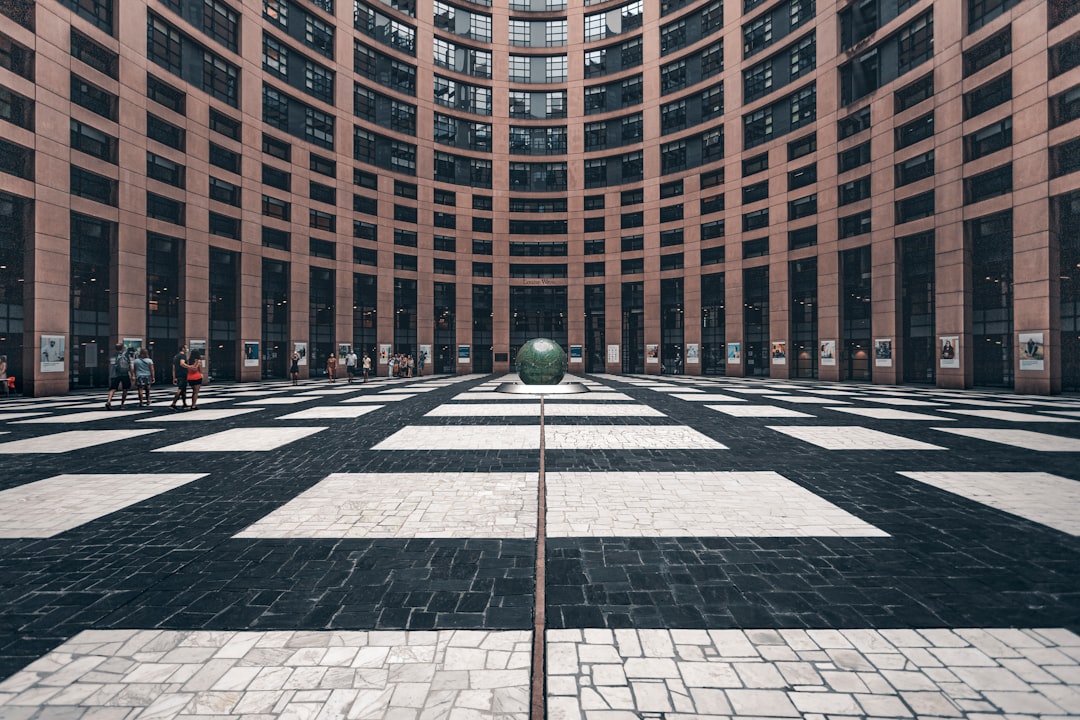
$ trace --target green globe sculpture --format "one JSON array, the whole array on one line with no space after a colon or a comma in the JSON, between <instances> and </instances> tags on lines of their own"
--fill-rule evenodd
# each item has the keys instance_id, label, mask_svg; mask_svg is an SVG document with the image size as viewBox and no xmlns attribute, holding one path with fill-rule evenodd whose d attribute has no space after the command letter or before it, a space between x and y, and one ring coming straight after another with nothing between
<instances>
[{"instance_id":1,"label":"green globe sculpture","mask_svg":"<svg viewBox=\"0 0 1080 720\"><path fill-rule=\"evenodd\" d=\"M519 349L516 359L517 372L522 382L527 385L556 385L560 383L567 369L567 355L560 345L554 341L546 338L537 338L528 341Z\"/></svg>"}]
</instances>

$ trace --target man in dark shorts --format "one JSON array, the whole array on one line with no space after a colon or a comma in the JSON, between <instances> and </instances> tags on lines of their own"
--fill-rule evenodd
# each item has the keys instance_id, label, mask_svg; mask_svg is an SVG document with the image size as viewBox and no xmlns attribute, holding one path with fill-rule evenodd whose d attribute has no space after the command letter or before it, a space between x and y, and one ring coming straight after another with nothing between
<instances>
[{"instance_id":1,"label":"man in dark shorts","mask_svg":"<svg viewBox=\"0 0 1080 720\"><path fill-rule=\"evenodd\" d=\"M186 345L181 345L178 352L174 357L172 361L172 382L177 388L170 406L170 410L176 410L176 404L177 400L181 400L183 408L187 408L186 392L188 387L187 378L187 368L180 363L186 362L186 356L187 349Z\"/></svg>"},{"instance_id":2,"label":"man in dark shorts","mask_svg":"<svg viewBox=\"0 0 1080 720\"><path fill-rule=\"evenodd\" d=\"M131 388L134 381L134 370L128 351L121 342L116 344L115 351L110 363L110 381L109 390L105 407L108 411L112 409L112 400L116 390L122 388L120 407L123 408L128 392Z\"/></svg>"}]
</instances>

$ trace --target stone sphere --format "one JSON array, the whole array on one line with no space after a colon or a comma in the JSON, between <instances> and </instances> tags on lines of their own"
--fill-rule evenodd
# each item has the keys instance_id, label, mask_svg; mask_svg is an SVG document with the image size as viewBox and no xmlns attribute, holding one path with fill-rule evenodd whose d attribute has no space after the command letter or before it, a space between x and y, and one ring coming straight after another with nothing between
<instances>
[{"instance_id":1,"label":"stone sphere","mask_svg":"<svg viewBox=\"0 0 1080 720\"><path fill-rule=\"evenodd\" d=\"M517 372L524 384L529 385L556 385L560 383L567 369L567 355L560 345L551 339L543 338L537 338L528 341L519 349L516 359Z\"/></svg>"}]
</instances>

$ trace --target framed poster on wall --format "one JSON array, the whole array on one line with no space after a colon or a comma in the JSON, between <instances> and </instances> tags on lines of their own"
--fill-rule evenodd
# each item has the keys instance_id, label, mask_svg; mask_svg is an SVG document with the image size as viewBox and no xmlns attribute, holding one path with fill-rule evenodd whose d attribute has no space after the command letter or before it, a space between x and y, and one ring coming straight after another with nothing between
<instances>
[{"instance_id":1,"label":"framed poster on wall","mask_svg":"<svg viewBox=\"0 0 1080 720\"><path fill-rule=\"evenodd\" d=\"M836 340L823 340L820 344L820 356L819 360L821 366L834 366L836 363Z\"/></svg>"},{"instance_id":2,"label":"framed poster on wall","mask_svg":"<svg viewBox=\"0 0 1080 720\"><path fill-rule=\"evenodd\" d=\"M892 338L875 339L874 344L875 367L891 367L893 363L892 354Z\"/></svg>"},{"instance_id":3,"label":"framed poster on wall","mask_svg":"<svg viewBox=\"0 0 1080 720\"><path fill-rule=\"evenodd\" d=\"M653 364L659 363L659 344L646 344L646 363Z\"/></svg>"},{"instance_id":4,"label":"framed poster on wall","mask_svg":"<svg viewBox=\"0 0 1080 720\"><path fill-rule=\"evenodd\" d=\"M1018 333L1018 344L1020 353L1019 362L1019 369L1027 371L1042 371L1045 367L1045 354L1044 335L1040 333Z\"/></svg>"},{"instance_id":5,"label":"framed poster on wall","mask_svg":"<svg viewBox=\"0 0 1080 720\"><path fill-rule=\"evenodd\" d=\"M939 336L939 366L942 368L960 368L960 347L959 336Z\"/></svg>"},{"instance_id":6,"label":"framed poster on wall","mask_svg":"<svg viewBox=\"0 0 1080 720\"><path fill-rule=\"evenodd\" d=\"M44 373L61 372L65 371L66 344L65 335L41 335L40 372Z\"/></svg>"},{"instance_id":7,"label":"framed poster on wall","mask_svg":"<svg viewBox=\"0 0 1080 720\"><path fill-rule=\"evenodd\" d=\"M609 344L607 347L607 363L620 363L620 346L616 344Z\"/></svg>"},{"instance_id":8,"label":"framed poster on wall","mask_svg":"<svg viewBox=\"0 0 1080 720\"><path fill-rule=\"evenodd\" d=\"M727 364L741 364L742 360L741 351L741 343L737 342L727 343Z\"/></svg>"},{"instance_id":9,"label":"framed poster on wall","mask_svg":"<svg viewBox=\"0 0 1080 720\"><path fill-rule=\"evenodd\" d=\"M298 362L298 366L306 366L308 363L308 359L307 342L294 342L294 353L299 356Z\"/></svg>"},{"instance_id":10,"label":"framed poster on wall","mask_svg":"<svg viewBox=\"0 0 1080 720\"><path fill-rule=\"evenodd\" d=\"M771 362L775 365L786 365L786 341L777 341L773 340L771 344Z\"/></svg>"},{"instance_id":11,"label":"framed poster on wall","mask_svg":"<svg viewBox=\"0 0 1080 720\"><path fill-rule=\"evenodd\" d=\"M244 367L258 367L260 358L259 353L259 342L255 341L244 341Z\"/></svg>"}]
</instances>

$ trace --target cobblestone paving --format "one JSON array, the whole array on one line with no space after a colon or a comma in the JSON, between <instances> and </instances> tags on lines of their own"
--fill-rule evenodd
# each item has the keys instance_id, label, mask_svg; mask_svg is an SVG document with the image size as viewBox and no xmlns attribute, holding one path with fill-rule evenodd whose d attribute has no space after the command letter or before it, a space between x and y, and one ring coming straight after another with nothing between
<instances>
[{"instance_id":1,"label":"cobblestone paving","mask_svg":"<svg viewBox=\"0 0 1080 720\"><path fill-rule=\"evenodd\" d=\"M1079 402L1073 398L792 381L602 375L581 377L594 392L545 401L547 714L553 720L679 720L733 718L1080 717L1080 589ZM533 399L493 392L503 377L439 377L397 381L216 384L204 389L199 412L169 413L163 390L150 409L102 410L103 395L0 402L0 717L4 720L243 720L349 718L406 720L516 720L528 713L534 609L540 428ZM761 414L717 411L757 406Z\"/></svg>"}]
</instances>

